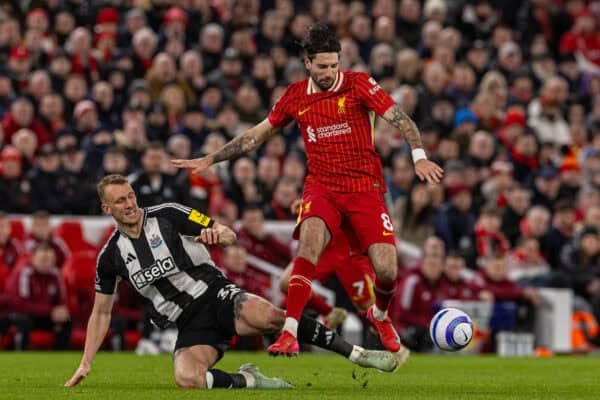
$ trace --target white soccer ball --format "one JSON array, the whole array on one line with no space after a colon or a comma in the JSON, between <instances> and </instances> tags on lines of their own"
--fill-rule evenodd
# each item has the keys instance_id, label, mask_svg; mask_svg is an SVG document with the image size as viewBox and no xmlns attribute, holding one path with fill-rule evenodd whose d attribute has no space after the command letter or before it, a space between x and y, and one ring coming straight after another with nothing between
<instances>
[{"instance_id":1,"label":"white soccer ball","mask_svg":"<svg viewBox=\"0 0 600 400\"><path fill-rule=\"evenodd\" d=\"M430 323L429 331L433 343L439 348L445 351L457 351L466 347L472 339L473 335L473 325L469 316L461 310L454 308L444 308L434 315Z\"/></svg>"}]
</instances>

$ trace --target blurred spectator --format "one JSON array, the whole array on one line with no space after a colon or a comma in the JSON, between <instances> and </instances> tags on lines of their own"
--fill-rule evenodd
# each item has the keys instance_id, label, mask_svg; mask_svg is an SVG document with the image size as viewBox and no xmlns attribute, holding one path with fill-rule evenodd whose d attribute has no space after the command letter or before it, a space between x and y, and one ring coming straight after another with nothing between
<instances>
[{"instance_id":1,"label":"blurred spectator","mask_svg":"<svg viewBox=\"0 0 600 400\"><path fill-rule=\"evenodd\" d=\"M24 179L23 162L22 158L18 151L13 146L5 146L0 153L0 164L2 176L0 174L0 191L3 195L3 199L0 203L0 209L13 213L26 213L31 211L31 186L29 182Z\"/></svg>"},{"instance_id":2,"label":"blurred spectator","mask_svg":"<svg viewBox=\"0 0 600 400\"><path fill-rule=\"evenodd\" d=\"M432 345L428 329L430 321L434 314L434 307L440 300L442 285L442 276L444 265L444 253L425 253L419 269L409 274L399 282L399 291L403 295L397 296L391 312L391 318L404 344L414 351L427 351L431 349Z\"/></svg>"},{"instance_id":3,"label":"blurred spectator","mask_svg":"<svg viewBox=\"0 0 600 400\"><path fill-rule=\"evenodd\" d=\"M249 204L243 209L241 217L241 225L237 232L238 238L238 242L251 254L282 268L285 267L291 258L291 252L288 245L280 241L272 234L265 230L264 221L264 215L260 207L256 204Z\"/></svg>"},{"instance_id":4,"label":"blurred spectator","mask_svg":"<svg viewBox=\"0 0 600 400\"><path fill-rule=\"evenodd\" d=\"M52 332L56 334L55 349L66 349L69 344L71 327L69 318L69 314L66 304L66 294L64 284L57 267L54 251L50 245L43 243L35 247L29 264L12 272L7 285L10 309L15 313L10 316L10 320L17 330L14 342L15 350L26 350L29 345L29 338L31 330L39 329Z\"/></svg>"},{"instance_id":5,"label":"blurred spectator","mask_svg":"<svg viewBox=\"0 0 600 400\"><path fill-rule=\"evenodd\" d=\"M521 286L529 285L536 286L542 286L548 283L547 279L551 269L551 264L549 264L542 254L538 240L531 237L522 237L519 241L514 249L507 258L508 278Z\"/></svg>"},{"instance_id":6,"label":"blurred spectator","mask_svg":"<svg viewBox=\"0 0 600 400\"><path fill-rule=\"evenodd\" d=\"M466 262L464 257L458 252L451 252L446 255L444 262L444 266L441 289L441 298L451 300L466 300L464 301L474 300L493 301L493 296L491 292L479 288L469 281L470 273L466 268Z\"/></svg>"},{"instance_id":7,"label":"blurred spectator","mask_svg":"<svg viewBox=\"0 0 600 400\"><path fill-rule=\"evenodd\" d=\"M177 131L187 137L191 142L192 150L196 151L200 149L204 143L208 134L205 124L206 119L201 110L194 106L188 106L183 115L180 126L178 127ZM167 133L164 131L163 136Z\"/></svg>"},{"instance_id":8,"label":"blurred spectator","mask_svg":"<svg viewBox=\"0 0 600 400\"><path fill-rule=\"evenodd\" d=\"M230 47L225 50L218 69L216 69L208 75L208 81L220 89L226 99L231 100L235 99L235 94L242 84L242 64L238 50Z\"/></svg>"},{"instance_id":9,"label":"blurred spectator","mask_svg":"<svg viewBox=\"0 0 600 400\"><path fill-rule=\"evenodd\" d=\"M534 206L528 210L525 216L519 224L522 237L532 237L538 239L543 254L546 259L548 256L547 234L550 224L550 212L545 208L541 206Z\"/></svg>"},{"instance_id":10,"label":"blurred spectator","mask_svg":"<svg viewBox=\"0 0 600 400\"><path fill-rule=\"evenodd\" d=\"M64 211L62 200L63 195L59 181L61 177L61 162L59 153L53 144L48 143L42 146L38 152L35 166L28 172L27 177L31 185L32 208L36 210L46 210L51 213L58 214Z\"/></svg>"},{"instance_id":11,"label":"blurred spectator","mask_svg":"<svg viewBox=\"0 0 600 400\"><path fill-rule=\"evenodd\" d=\"M560 39L560 53L574 53L578 61L579 68L586 72L598 73L600 66L600 59L597 54L598 49L600 49L600 39L598 29L597 18L591 9L585 8L580 10L574 15L574 22L570 31L566 32Z\"/></svg>"},{"instance_id":12,"label":"blurred spectator","mask_svg":"<svg viewBox=\"0 0 600 400\"><path fill-rule=\"evenodd\" d=\"M578 296L595 305L595 312L598 317L598 296L600 296L600 238L598 230L594 227L587 227L583 228L575 238L562 249L561 260L565 282L574 292Z\"/></svg>"},{"instance_id":13,"label":"blurred spectator","mask_svg":"<svg viewBox=\"0 0 600 400\"><path fill-rule=\"evenodd\" d=\"M68 214L86 215L96 211L97 197L95 189L95 182L91 181L89 172L85 170L85 153L77 140L64 136L56 141L57 149L60 153L62 167L60 175L59 186L61 192L62 214Z\"/></svg>"},{"instance_id":14,"label":"blurred spectator","mask_svg":"<svg viewBox=\"0 0 600 400\"><path fill-rule=\"evenodd\" d=\"M386 184L391 197L394 202L401 198L406 197L415 178L415 174L412 165L412 161L407 155L401 154L397 154L392 159L392 168L391 173L386 176Z\"/></svg>"},{"instance_id":15,"label":"blurred spectator","mask_svg":"<svg viewBox=\"0 0 600 400\"><path fill-rule=\"evenodd\" d=\"M560 264L560 256L562 249L572 238L574 234L575 222L575 211L571 202L567 200L561 200L554 204L554 213L552 217L552 223L546 235L545 245L546 245L545 253L548 264L554 269L558 268Z\"/></svg>"},{"instance_id":16,"label":"blurred spectator","mask_svg":"<svg viewBox=\"0 0 600 400\"><path fill-rule=\"evenodd\" d=\"M437 236L443 239L448 250L458 250L470 248L473 244L470 239L473 233L475 218L471 211L472 197L469 187L463 183L449 188L448 193L449 200L438 210L434 218L434 230Z\"/></svg>"},{"instance_id":17,"label":"blurred spectator","mask_svg":"<svg viewBox=\"0 0 600 400\"><path fill-rule=\"evenodd\" d=\"M502 222L501 229L509 241L511 246L515 246L518 239L521 233L519 224L525 215L530 206L531 192L526 187L516 184L508 188L507 197L507 203L502 216Z\"/></svg>"},{"instance_id":18,"label":"blurred spectator","mask_svg":"<svg viewBox=\"0 0 600 400\"><path fill-rule=\"evenodd\" d=\"M292 204L298 196L298 187L296 181L290 178L282 177L276 184L272 199L265 207L265 216L267 219L280 220L280 221L287 220L295 220L296 216L291 209Z\"/></svg>"},{"instance_id":19,"label":"blurred spectator","mask_svg":"<svg viewBox=\"0 0 600 400\"><path fill-rule=\"evenodd\" d=\"M52 137L54 137L58 131L64 127L66 123L64 116L64 101L60 94L52 92L45 95L41 98L39 105L40 120L41 120Z\"/></svg>"},{"instance_id":20,"label":"blurred spectator","mask_svg":"<svg viewBox=\"0 0 600 400\"><path fill-rule=\"evenodd\" d=\"M4 131L5 141L10 142L13 134L22 128L27 128L34 132L37 138L37 142L40 146L47 143L51 140L50 136L47 131L42 122L35 117L34 109L30 100L24 97L20 97L11 104L10 111L6 112L2 120L2 127Z\"/></svg>"},{"instance_id":21,"label":"blurred spectator","mask_svg":"<svg viewBox=\"0 0 600 400\"><path fill-rule=\"evenodd\" d=\"M22 245L12 234L11 222L8 215L0 210L0 267L5 267L11 269L16 265L18 258L23 252ZM2 286L0 291L5 291Z\"/></svg>"},{"instance_id":22,"label":"blurred spectator","mask_svg":"<svg viewBox=\"0 0 600 400\"><path fill-rule=\"evenodd\" d=\"M182 90L185 97L186 105L195 101L195 95L187 83L187 82L177 76L177 70L174 59L168 53L160 53L154 57L152 67L148 72L146 78L150 88L150 95L153 101L159 100L162 91L168 86L173 85Z\"/></svg>"},{"instance_id":23,"label":"blurred spectator","mask_svg":"<svg viewBox=\"0 0 600 400\"><path fill-rule=\"evenodd\" d=\"M231 179L226 190L227 197L233 201L239 209L244 209L247 203L251 203L258 200L258 194L256 184L256 167L252 160L246 157L242 157L235 161L233 168Z\"/></svg>"},{"instance_id":24,"label":"blurred spectator","mask_svg":"<svg viewBox=\"0 0 600 400\"><path fill-rule=\"evenodd\" d=\"M493 206L485 206L481 212L475 224L474 230L475 234L476 254L477 260L487 258L493 254L506 255L510 249L510 244L500 229L501 227L501 211Z\"/></svg>"},{"instance_id":25,"label":"blurred spectator","mask_svg":"<svg viewBox=\"0 0 600 400\"><path fill-rule=\"evenodd\" d=\"M258 163L257 172L257 185L261 204L267 204L271 202L275 189L281 175L280 168L280 164L278 160L272 157L261 157Z\"/></svg>"},{"instance_id":26,"label":"blurred spectator","mask_svg":"<svg viewBox=\"0 0 600 400\"><path fill-rule=\"evenodd\" d=\"M162 144L156 142L152 142L143 150L141 161L142 165L142 169L135 172L129 176L129 180L134 190L137 194L138 204L142 207L148 207L169 202L181 202L185 203L183 188L177 187L173 179L162 171L164 160L166 156L165 150Z\"/></svg>"},{"instance_id":27,"label":"blurred spectator","mask_svg":"<svg viewBox=\"0 0 600 400\"><path fill-rule=\"evenodd\" d=\"M32 252L39 244L48 244L54 251L54 256L53 258L54 266L61 268L70 252L70 250L63 239L52 232L52 227L50 223L50 214L46 211L41 210L33 213L31 219L31 225L26 239L24 245L26 252Z\"/></svg>"},{"instance_id":28,"label":"blurred spectator","mask_svg":"<svg viewBox=\"0 0 600 400\"><path fill-rule=\"evenodd\" d=\"M265 287L269 287L270 283L268 278L256 274L248 267L246 259L247 255L247 252L245 248L239 245L232 245L225 248L221 265L225 271L227 278L241 288L250 293L264 297L266 298Z\"/></svg>"},{"instance_id":29,"label":"blurred spectator","mask_svg":"<svg viewBox=\"0 0 600 400\"><path fill-rule=\"evenodd\" d=\"M433 221L434 208L432 204L431 194L426 183L420 182L415 180L410 190L408 195L400 199L395 205L393 209L394 223L398 237L403 240L413 244L418 247L422 247L426 239L433 234L432 220Z\"/></svg>"}]
</instances>

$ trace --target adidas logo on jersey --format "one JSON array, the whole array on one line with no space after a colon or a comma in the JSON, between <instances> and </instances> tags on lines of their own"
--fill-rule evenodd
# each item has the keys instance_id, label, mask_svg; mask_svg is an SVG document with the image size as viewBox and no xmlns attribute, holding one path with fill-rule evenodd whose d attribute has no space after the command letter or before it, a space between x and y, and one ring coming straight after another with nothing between
<instances>
[{"instance_id":1,"label":"adidas logo on jersey","mask_svg":"<svg viewBox=\"0 0 600 400\"><path fill-rule=\"evenodd\" d=\"M133 261L137 259L134 254L128 253L126 260L126 264L128 264Z\"/></svg>"},{"instance_id":2,"label":"adidas logo on jersey","mask_svg":"<svg viewBox=\"0 0 600 400\"><path fill-rule=\"evenodd\" d=\"M175 270L176 265L172 257L168 257L157 261L149 267L137 272L131 276L131 280L135 283L137 289L141 289L151 284L157 280L166 276L170 275L171 271Z\"/></svg>"}]
</instances>

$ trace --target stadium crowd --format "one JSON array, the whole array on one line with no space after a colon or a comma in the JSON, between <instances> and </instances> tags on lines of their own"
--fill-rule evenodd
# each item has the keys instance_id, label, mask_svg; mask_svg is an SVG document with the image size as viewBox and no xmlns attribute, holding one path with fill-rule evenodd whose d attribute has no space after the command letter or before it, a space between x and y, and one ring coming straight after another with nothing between
<instances>
[{"instance_id":1,"label":"stadium crowd","mask_svg":"<svg viewBox=\"0 0 600 400\"><path fill-rule=\"evenodd\" d=\"M540 303L539 286L570 287L578 297L578 310L600 319L600 2L580 0L375 0L371 1L211 0L32 0L24 10L16 0L0 4L0 209L7 213L0 215L0 279L6 287L0 294L0 320L27 333L33 326L55 329L57 346L66 346L64 331L85 324L86 314L68 290L65 275L57 272L73 254L48 227L48 214L90 215L101 214L94 183L109 172L129 175L141 207L174 201L204 210L230 225L241 219L240 246L214 251L215 261L231 272L235 282L263 295L268 288L269 278L247 267L244 258L248 252L283 268L291 258L290 246L264 230L264 220L295 221L291 208L307 172L301 136L295 124L268 141L258 152L229 163L224 161L199 176L173 168L168 160L206 154L263 119L288 84L306 78L299 42L309 24L324 19L334 26L342 42L340 68L369 72L418 124L428 156L446 169L442 186L430 186L415 179L410 152L401 135L380 119L376 122L374 141L384 167L388 190L386 196L398 239L422 249L423 257L416 265L403 265L393 318L408 343L419 349L436 303L445 298L515 301L529 308ZM142 315L125 292L119 299L122 314L112 328L118 332L135 325ZM8 214L33 214L33 225L22 244L12 233ZM14 346L25 349L28 342L21 337Z\"/></svg>"}]
</instances>

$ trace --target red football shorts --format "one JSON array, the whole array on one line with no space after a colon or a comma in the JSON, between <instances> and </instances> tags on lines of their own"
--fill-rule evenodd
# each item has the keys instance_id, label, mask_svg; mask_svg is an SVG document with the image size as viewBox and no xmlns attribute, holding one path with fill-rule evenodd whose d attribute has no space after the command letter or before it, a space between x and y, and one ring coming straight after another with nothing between
<instances>
[{"instance_id":1,"label":"red football shorts","mask_svg":"<svg viewBox=\"0 0 600 400\"><path fill-rule=\"evenodd\" d=\"M306 180L302 201L302 205L293 237L298 240L299 234L299 228L303 221L311 217L318 217L325 222L332 236L342 225L347 226L356 236L358 243L358 248L362 254L366 254L367 250L372 243L387 243L395 245L394 228L383 199L383 194L379 192L368 192L348 193L334 192L317 183Z\"/></svg>"},{"instance_id":2,"label":"red football shorts","mask_svg":"<svg viewBox=\"0 0 600 400\"><path fill-rule=\"evenodd\" d=\"M332 275L336 276L350 299L353 303L360 304L371 302L374 298L373 284L375 277L374 271L367 256L352 248L345 233L338 229L324 250L316 268L315 279L325 284Z\"/></svg>"}]
</instances>

